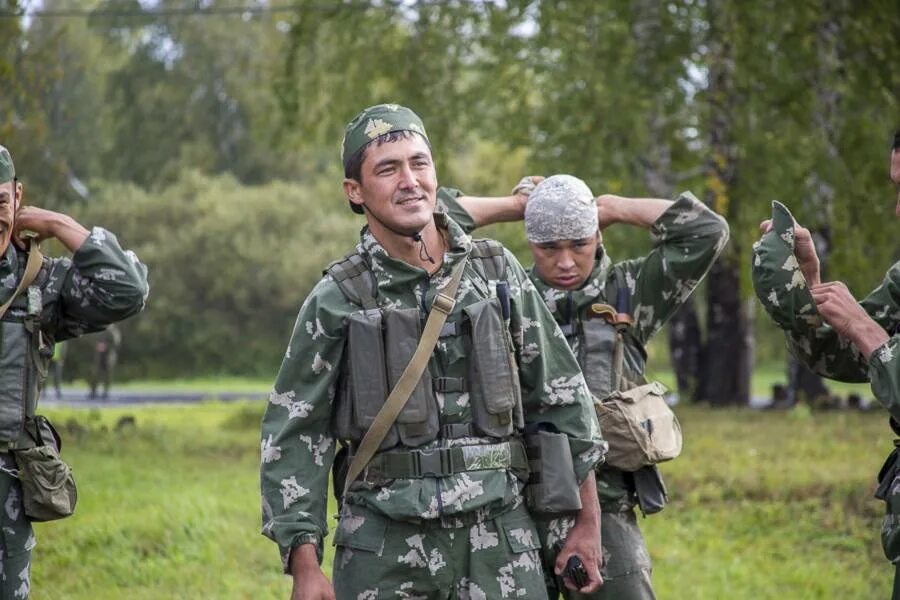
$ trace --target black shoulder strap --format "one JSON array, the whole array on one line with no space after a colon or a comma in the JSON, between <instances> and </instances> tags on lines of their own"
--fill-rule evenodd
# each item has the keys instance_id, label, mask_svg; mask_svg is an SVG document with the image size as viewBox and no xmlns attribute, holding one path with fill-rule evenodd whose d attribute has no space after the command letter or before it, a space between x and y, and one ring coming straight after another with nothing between
<instances>
[{"instance_id":1,"label":"black shoulder strap","mask_svg":"<svg viewBox=\"0 0 900 600\"><path fill-rule=\"evenodd\" d=\"M506 281L507 277L507 263L503 245L493 239L472 239L473 246L469 257L475 259L472 263L481 274L488 280Z\"/></svg>"},{"instance_id":2,"label":"black shoulder strap","mask_svg":"<svg viewBox=\"0 0 900 600\"><path fill-rule=\"evenodd\" d=\"M374 275L365 260L359 253L354 251L341 259L333 262L322 272L331 276L338 285L345 297L353 303L361 306L366 310L378 309L375 297L376 289L376 281Z\"/></svg>"}]
</instances>

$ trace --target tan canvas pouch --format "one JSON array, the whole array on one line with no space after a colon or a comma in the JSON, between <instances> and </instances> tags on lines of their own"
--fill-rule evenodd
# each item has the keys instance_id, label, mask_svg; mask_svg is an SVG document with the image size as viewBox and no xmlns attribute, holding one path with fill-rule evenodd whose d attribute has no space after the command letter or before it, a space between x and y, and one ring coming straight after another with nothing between
<instances>
[{"instance_id":1,"label":"tan canvas pouch","mask_svg":"<svg viewBox=\"0 0 900 600\"><path fill-rule=\"evenodd\" d=\"M660 382L651 382L626 391L615 391L604 399L595 402L601 431L610 445L605 463L625 471L634 471L643 467L674 459L682 452L682 431L676 416L663 399L667 389Z\"/></svg>"}]
</instances>

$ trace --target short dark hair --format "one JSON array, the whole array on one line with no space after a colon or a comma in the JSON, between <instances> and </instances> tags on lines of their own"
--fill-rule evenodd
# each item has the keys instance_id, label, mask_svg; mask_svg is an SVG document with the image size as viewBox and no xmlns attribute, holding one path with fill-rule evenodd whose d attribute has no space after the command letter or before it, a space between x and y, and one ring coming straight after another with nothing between
<instances>
[{"instance_id":1,"label":"short dark hair","mask_svg":"<svg viewBox=\"0 0 900 600\"><path fill-rule=\"evenodd\" d=\"M362 173L361 168L364 161L367 149L374 144L377 146L405 139L409 139L416 135L420 136L428 146L429 150L432 150L430 144L427 138L415 131L403 130L399 131L392 131L381 135L359 149L348 159L344 166L344 177L362 183ZM364 208L350 201L350 207L356 214L364 214Z\"/></svg>"},{"instance_id":2,"label":"short dark hair","mask_svg":"<svg viewBox=\"0 0 900 600\"><path fill-rule=\"evenodd\" d=\"M892 147L891 146L892 151L900 149L900 128L897 128L894 133Z\"/></svg>"}]
</instances>

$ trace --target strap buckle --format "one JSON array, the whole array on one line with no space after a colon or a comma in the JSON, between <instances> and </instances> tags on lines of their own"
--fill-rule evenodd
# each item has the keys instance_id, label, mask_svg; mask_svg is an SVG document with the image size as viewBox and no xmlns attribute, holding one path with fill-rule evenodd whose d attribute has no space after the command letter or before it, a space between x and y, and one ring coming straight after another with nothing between
<instances>
[{"instance_id":1,"label":"strap buckle","mask_svg":"<svg viewBox=\"0 0 900 600\"><path fill-rule=\"evenodd\" d=\"M442 477L451 473L449 462L447 449L438 448L430 450L419 450L414 452L415 460L415 470L420 477L430 476L435 477Z\"/></svg>"},{"instance_id":2,"label":"strap buckle","mask_svg":"<svg viewBox=\"0 0 900 600\"><path fill-rule=\"evenodd\" d=\"M439 291L436 295L432 304L432 308L437 310L445 315L449 315L452 311L456 303L455 299Z\"/></svg>"}]
</instances>

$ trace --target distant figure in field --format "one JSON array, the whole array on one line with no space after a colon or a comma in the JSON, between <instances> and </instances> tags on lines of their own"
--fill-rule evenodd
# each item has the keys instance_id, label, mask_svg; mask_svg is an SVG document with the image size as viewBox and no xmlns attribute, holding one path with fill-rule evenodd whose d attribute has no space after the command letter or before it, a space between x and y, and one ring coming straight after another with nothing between
<instances>
[{"instance_id":1,"label":"distant figure in field","mask_svg":"<svg viewBox=\"0 0 900 600\"><path fill-rule=\"evenodd\" d=\"M843 282L821 282L818 256L809 231L796 223L784 222L785 210L779 215L776 208L776 222L764 221L760 226L765 235L755 248L753 282L765 308L785 333L792 352L814 371L825 377L841 381L870 382L873 395L890 413L890 424L896 434L900 436L900 261L889 268L881 284L859 303ZM894 582L893 599L900 600L900 462L900 441L895 441L895 448L881 469L876 497L886 502L887 510L881 532L883 548L888 559L898 567ZM896 217L900 217L900 129L894 135L890 158L890 177L897 191ZM786 244L789 262L783 261ZM786 272L787 280L780 279Z\"/></svg>"},{"instance_id":2,"label":"distant figure in field","mask_svg":"<svg viewBox=\"0 0 900 600\"><path fill-rule=\"evenodd\" d=\"M57 399L61 399L62 395L61 389L63 374L63 369L67 347L64 342L59 342L54 345L53 350L53 354L51 360L51 373L54 387Z\"/></svg>"},{"instance_id":3,"label":"distant figure in field","mask_svg":"<svg viewBox=\"0 0 900 600\"><path fill-rule=\"evenodd\" d=\"M101 399L108 399L111 378L117 361L119 347L121 343L121 332L115 324L111 324L105 331L97 334L94 349L94 364L90 386L91 386L90 398L94 400L97 396L97 389L102 382L103 388Z\"/></svg>"}]
</instances>

